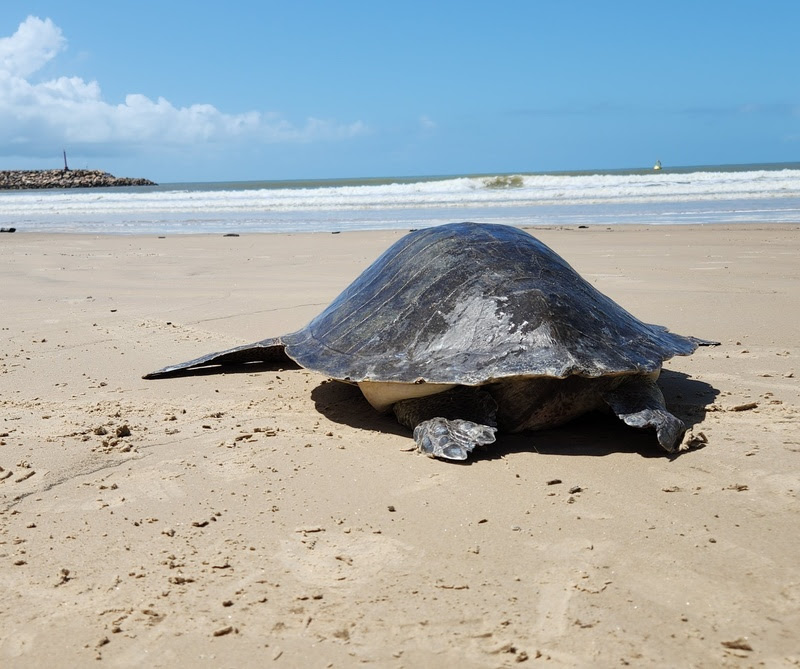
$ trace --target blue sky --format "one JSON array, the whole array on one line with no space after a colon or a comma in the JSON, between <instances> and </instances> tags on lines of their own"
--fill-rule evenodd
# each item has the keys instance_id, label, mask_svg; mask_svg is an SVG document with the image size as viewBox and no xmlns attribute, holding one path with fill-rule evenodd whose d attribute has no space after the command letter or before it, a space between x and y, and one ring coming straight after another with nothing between
<instances>
[{"instance_id":1,"label":"blue sky","mask_svg":"<svg viewBox=\"0 0 800 669\"><path fill-rule=\"evenodd\" d=\"M135 3L30 0L6 5L0 15L0 169L60 167L62 149L66 149L72 167L100 168L122 176L143 176L162 182L519 172L649 166L658 158L666 165L800 161L800 3L795 0L630 2L504 0L499 3L434 1L246 2L208 3L178 0L140 0Z\"/></svg>"}]
</instances>

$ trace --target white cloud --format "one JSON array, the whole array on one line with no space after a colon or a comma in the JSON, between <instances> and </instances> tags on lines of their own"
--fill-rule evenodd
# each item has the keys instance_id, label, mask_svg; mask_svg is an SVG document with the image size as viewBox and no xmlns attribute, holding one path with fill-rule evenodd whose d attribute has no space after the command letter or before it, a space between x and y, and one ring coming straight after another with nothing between
<instances>
[{"instance_id":1,"label":"white cloud","mask_svg":"<svg viewBox=\"0 0 800 669\"><path fill-rule=\"evenodd\" d=\"M37 17L29 16L11 37L0 38L0 73L4 73L10 76L25 77L31 75L56 56L58 52L65 48L66 42L59 28L53 24L49 18L43 21Z\"/></svg>"},{"instance_id":2,"label":"white cloud","mask_svg":"<svg viewBox=\"0 0 800 669\"><path fill-rule=\"evenodd\" d=\"M124 102L116 105L104 100L99 82L64 76L35 84L29 79L66 47L66 41L58 27L50 20L29 16L11 37L0 38L0 153L19 155L51 155L54 147L68 146L77 151L112 154L150 146L181 146L202 143L255 142L264 143L340 140L366 133L368 128L360 121L346 124L311 117L301 124L295 124L273 113L251 111L227 115L209 104L196 104L186 107L176 107L163 97L153 100L143 95L134 93L127 95Z\"/></svg>"},{"instance_id":3,"label":"white cloud","mask_svg":"<svg viewBox=\"0 0 800 669\"><path fill-rule=\"evenodd\" d=\"M426 115L422 115L419 119L419 124L422 129L430 131L435 129L438 125L431 118Z\"/></svg>"}]
</instances>

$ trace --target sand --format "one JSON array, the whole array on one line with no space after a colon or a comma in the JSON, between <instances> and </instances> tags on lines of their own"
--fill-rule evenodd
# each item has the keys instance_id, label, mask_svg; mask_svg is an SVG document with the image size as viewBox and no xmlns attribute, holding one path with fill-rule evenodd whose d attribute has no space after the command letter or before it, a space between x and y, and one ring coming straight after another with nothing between
<instances>
[{"instance_id":1,"label":"sand","mask_svg":"<svg viewBox=\"0 0 800 669\"><path fill-rule=\"evenodd\" d=\"M651 434L625 427L612 417L589 418L553 431L501 437L497 445L468 466L436 461L414 453L408 432L369 407L356 390L303 370L269 369L145 382L140 375L170 363L301 327L402 232L285 235L137 237L7 234L0 238L0 659L3 667L321 667L684 666L800 666L800 348L800 226L743 226L631 227L534 230L592 283L644 320L723 343L668 362L661 382L670 407L708 441L705 446L672 459L663 456Z\"/></svg>"}]
</instances>

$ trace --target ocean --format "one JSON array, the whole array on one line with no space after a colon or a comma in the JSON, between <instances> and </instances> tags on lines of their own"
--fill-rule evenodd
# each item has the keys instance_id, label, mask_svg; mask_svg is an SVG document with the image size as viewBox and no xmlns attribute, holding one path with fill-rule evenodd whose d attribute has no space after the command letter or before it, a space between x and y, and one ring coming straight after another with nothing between
<instances>
[{"instance_id":1,"label":"ocean","mask_svg":"<svg viewBox=\"0 0 800 669\"><path fill-rule=\"evenodd\" d=\"M0 227L14 227L23 232L111 234L169 234L339 231L416 228L463 220L520 225L555 226L638 224L800 223L800 163L783 164L738 165L648 169L327 180L176 183L142 188L0 191Z\"/></svg>"}]
</instances>

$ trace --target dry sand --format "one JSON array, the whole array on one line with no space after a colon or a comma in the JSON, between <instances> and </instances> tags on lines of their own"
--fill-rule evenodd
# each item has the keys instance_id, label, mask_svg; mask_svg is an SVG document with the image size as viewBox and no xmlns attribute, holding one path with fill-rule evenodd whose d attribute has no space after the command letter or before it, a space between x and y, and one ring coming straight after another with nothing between
<instances>
[{"instance_id":1,"label":"dry sand","mask_svg":"<svg viewBox=\"0 0 800 669\"><path fill-rule=\"evenodd\" d=\"M586 419L557 430L507 437L468 466L435 461L414 453L407 431L373 411L355 390L304 370L273 369L145 382L140 374L208 352L286 332L303 325L402 232L156 238L22 234L0 236L0 666L14 667L110 666L119 667L397 667L604 666L780 667L800 665L800 368L800 226L729 226L534 230L596 286L641 318L686 334L720 340L723 346L669 361L661 381L671 408L708 439L705 447L671 459L661 454L653 438L605 417Z\"/></svg>"}]
</instances>

